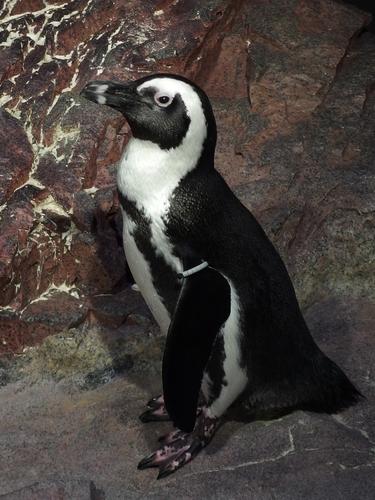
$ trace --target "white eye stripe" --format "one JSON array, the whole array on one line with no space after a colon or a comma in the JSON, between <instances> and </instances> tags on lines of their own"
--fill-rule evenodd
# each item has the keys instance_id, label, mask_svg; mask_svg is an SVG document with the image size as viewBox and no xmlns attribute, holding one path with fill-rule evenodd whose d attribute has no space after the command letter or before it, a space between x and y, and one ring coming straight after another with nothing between
<instances>
[{"instance_id":1,"label":"white eye stripe","mask_svg":"<svg viewBox=\"0 0 375 500\"><path fill-rule=\"evenodd\" d=\"M105 93L109 86L110 85L104 84L97 84L96 86L95 84L94 90L97 94L101 94Z\"/></svg>"}]
</instances>

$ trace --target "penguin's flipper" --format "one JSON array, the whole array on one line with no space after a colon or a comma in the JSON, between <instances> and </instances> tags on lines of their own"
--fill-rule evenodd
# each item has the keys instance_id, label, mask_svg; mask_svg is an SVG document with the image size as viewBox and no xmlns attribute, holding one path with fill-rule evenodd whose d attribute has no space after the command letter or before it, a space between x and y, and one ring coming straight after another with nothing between
<instances>
[{"instance_id":1,"label":"penguin's flipper","mask_svg":"<svg viewBox=\"0 0 375 500\"><path fill-rule=\"evenodd\" d=\"M221 327L230 314L230 286L226 278L213 268L207 267L202 270L185 278L168 332L163 360L163 388L166 409L176 427L186 432L192 432L195 423L199 396L204 370L209 359L214 341Z\"/></svg>"}]
</instances>

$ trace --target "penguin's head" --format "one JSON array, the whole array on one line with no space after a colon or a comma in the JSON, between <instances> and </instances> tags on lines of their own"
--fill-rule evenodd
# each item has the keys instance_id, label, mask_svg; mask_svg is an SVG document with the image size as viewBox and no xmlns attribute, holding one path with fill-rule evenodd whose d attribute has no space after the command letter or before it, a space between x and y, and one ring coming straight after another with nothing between
<instances>
[{"instance_id":1,"label":"penguin's head","mask_svg":"<svg viewBox=\"0 0 375 500\"><path fill-rule=\"evenodd\" d=\"M128 121L134 137L141 140L150 141L156 144L163 150L168 150L179 147L183 142L200 143L202 147L202 153L209 158L213 157L216 141L216 124L209 100L205 93L196 85L187 79L180 76L168 74L158 74L147 76L138 80L126 83L110 81L93 81L87 84L80 94L94 102L112 107L122 113Z\"/></svg>"}]
</instances>

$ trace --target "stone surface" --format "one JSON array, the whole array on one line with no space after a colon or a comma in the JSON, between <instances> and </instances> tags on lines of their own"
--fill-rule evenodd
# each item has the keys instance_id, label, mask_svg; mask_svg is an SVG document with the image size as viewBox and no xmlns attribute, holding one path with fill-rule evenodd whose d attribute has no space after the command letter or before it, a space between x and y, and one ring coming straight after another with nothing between
<instances>
[{"instance_id":1,"label":"stone surface","mask_svg":"<svg viewBox=\"0 0 375 500\"><path fill-rule=\"evenodd\" d=\"M139 471L135 467L141 458L156 447L157 437L169 431L169 422L142 424L137 417L143 411L145 402L160 391L160 361L163 339L150 323L136 324L126 329L71 331L47 338L39 349L32 348L8 364L0 367L9 374L8 384L0 389L0 495L5 499L123 499L148 498L152 499L203 498L295 499L360 498L366 500L372 499L375 486L375 392L373 334L375 324L374 305L360 300L340 301L336 299L319 302L306 311L306 318L319 345L344 368L366 397L365 401L342 413L334 416L297 412L272 420L242 421L234 416L228 416L211 443L195 460L170 477L157 482L155 470Z\"/></svg>"},{"instance_id":2,"label":"stone surface","mask_svg":"<svg viewBox=\"0 0 375 500\"><path fill-rule=\"evenodd\" d=\"M91 78L131 79L155 71L181 72L194 79L205 88L214 105L219 131L217 166L241 200L254 212L281 252L294 279L300 300L305 306L334 292L358 296L375 290L372 236L374 222L373 191L374 77L374 37L363 32L370 16L350 7L323 0L258 1L218 0L207 2L160 2L77 0L70 2L13 1L5 3L0 15L1 34L0 43L0 82L2 114L1 157L0 283L4 292L0 298L1 312L15 319L13 331L24 328L19 320L22 309L54 287L65 286L85 299L92 295L121 291L128 278L124 261L115 185L116 163L129 136L129 128L118 113L78 98L79 89Z\"/></svg>"}]
</instances>

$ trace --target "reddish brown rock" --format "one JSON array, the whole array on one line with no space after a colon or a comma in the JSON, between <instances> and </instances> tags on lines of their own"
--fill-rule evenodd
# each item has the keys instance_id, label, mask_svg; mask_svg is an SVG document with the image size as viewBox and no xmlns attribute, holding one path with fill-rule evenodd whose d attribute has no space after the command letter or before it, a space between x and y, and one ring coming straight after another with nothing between
<instances>
[{"instance_id":1,"label":"reddish brown rock","mask_svg":"<svg viewBox=\"0 0 375 500\"><path fill-rule=\"evenodd\" d=\"M45 7L45 5L42 0L19 0L13 7L9 12L12 16L26 13L27 12L33 12L41 10Z\"/></svg>"},{"instance_id":2,"label":"reddish brown rock","mask_svg":"<svg viewBox=\"0 0 375 500\"><path fill-rule=\"evenodd\" d=\"M233 29L235 36L231 33L224 38L219 56L211 67L208 78L203 72L202 84L214 82L213 96L221 99L225 97L230 99L232 106L223 106L226 114L219 124L221 134L245 156L247 163L262 165L263 142L292 131L295 124L309 118L322 101L345 57L351 40L370 20L369 16L353 10L324 1L317 2L285 0L281 2L252 1L251 8L245 3L236 19ZM229 146L225 148L223 160L218 156L219 166L227 175ZM242 175L242 159L238 158L240 175L231 185L241 184L247 181ZM250 108L244 99L247 84ZM334 9L335 15L327 15L328 9ZM237 41L236 49L226 49ZM238 139L238 132L248 134ZM286 14L295 11L295 17ZM252 174L251 169L247 168L247 175Z\"/></svg>"},{"instance_id":3,"label":"reddish brown rock","mask_svg":"<svg viewBox=\"0 0 375 500\"><path fill-rule=\"evenodd\" d=\"M122 128L124 120L121 116L104 107L98 109L82 100L75 101L72 95L65 94L61 97L50 113L44 124L44 140L45 144L40 153L40 160L35 173L35 178L50 190L56 200L69 212L72 208L74 194L82 190L92 188L96 182L97 172L97 161L102 169L120 156L122 141L117 139L116 133Z\"/></svg>"},{"instance_id":4,"label":"reddish brown rock","mask_svg":"<svg viewBox=\"0 0 375 500\"><path fill-rule=\"evenodd\" d=\"M129 78L139 71L175 68L181 70L199 48L211 27L220 21L217 11L234 10L231 2L217 1L197 12L195 2L182 5L166 2L156 8L152 2L93 2L50 3L42 7L37 1L30 4L20 0L12 5L12 11L3 10L0 20L4 28L0 41L0 67L3 76L0 85L6 107L25 127L34 153L34 164L25 162L30 146L23 147L22 137L17 144L26 157L12 173L13 180L1 194L10 198L7 208L8 217L2 220L2 253L0 279L3 289L1 303L15 311L34 301L52 286L76 286L85 294L106 292L124 285L125 266L117 215L118 201L115 195L115 168L109 168L119 157L129 131L122 116L107 108L94 106L71 92L101 71L103 79L109 71L111 78ZM14 188L26 181L36 186L40 197L34 201L26 187L20 208L11 201ZM11 117L13 127L20 126Z\"/></svg>"},{"instance_id":5,"label":"reddish brown rock","mask_svg":"<svg viewBox=\"0 0 375 500\"><path fill-rule=\"evenodd\" d=\"M75 287L82 297L120 291L126 284L126 272L121 240L121 225L116 194L116 165L130 132L122 116L109 108L96 106L77 96L80 88L91 78L128 80L153 71L179 72L196 80L210 95L218 122L217 166L242 201L253 211L284 256L304 305L332 293L372 294L371 237L374 228L371 166L374 161L373 143L374 125L374 53L372 37L360 36L370 17L354 9L325 0L299 0L265 1L216 0L204 3L193 0L186 2L119 1L29 2L18 0L0 13L0 79L1 103L11 116L2 115L15 134L0 136L8 152L0 166L5 182L1 184L0 197L4 205L0 223L0 304L19 326L19 312L53 287ZM91 307L96 320L119 325L125 314L109 314L107 305ZM108 304L118 299L109 295ZM10 158L15 168L7 167Z\"/></svg>"},{"instance_id":6,"label":"reddish brown rock","mask_svg":"<svg viewBox=\"0 0 375 500\"><path fill-rule=\"evenodd\" d=\"M19 272L20 261L24 260L29 248L33 244L29 240L29 236L32 230L36 226L36 221L33 216L33 209L32 202L37 198L40 193L39 189L29 185L16 191L10 199L2 211L0 222L0 288L2 292L0 296L1 305L7 305L14 300L17 293L22 294L20 287L19 281L16 277Z\"/></svg>"},{"instance_id":7,"label":"reddish brown rock","mask_svg":"<svg viewBox=\"0 0 375 500\"><path fill-rule=\"evenodd\" d=\"M0 108L0 149L1 153L0 164L0 206L4 205L16 189L22 185L28 178L32 166L33 158L33 153L25 133L20 123L8 113Z\"/></svg>"},{"instance_id":8,"label":"reddish brown rock","mask_svg":"<svg viewBox=\"0 0 375 500\"><path fill-rule=\"evenodd\" d=\"M53 288L49 291L44 293L42 297L32 302L22 311L21 318L26 324L43 324L58 331L65 328L75 327L82 323L85 317L87 308L82 300L79 299L77 290L72 287L60 286L61 290L58 288ZM63 290L67 288L69 292Z\"/></svg>"},{"instance_id":9,"label":"reddish brown rock","mask_svg":"<svg viewBox=\"0 0 375 500\"><path fill-rule=\"evenodd\" d=\"M72 328L78 326L86 319L87 313L87 307L82 300L70 294L71 293L77 293L72 287L69 293L55 288L49 291L44 293L41 297L24 308L20 314L7 310L0 311L0 355L14 352L21 353L26 346L31 346L39 343L46 337L67 328ZM61 289L68 288L61 285Z\"/></svg>"}]
</instances>

